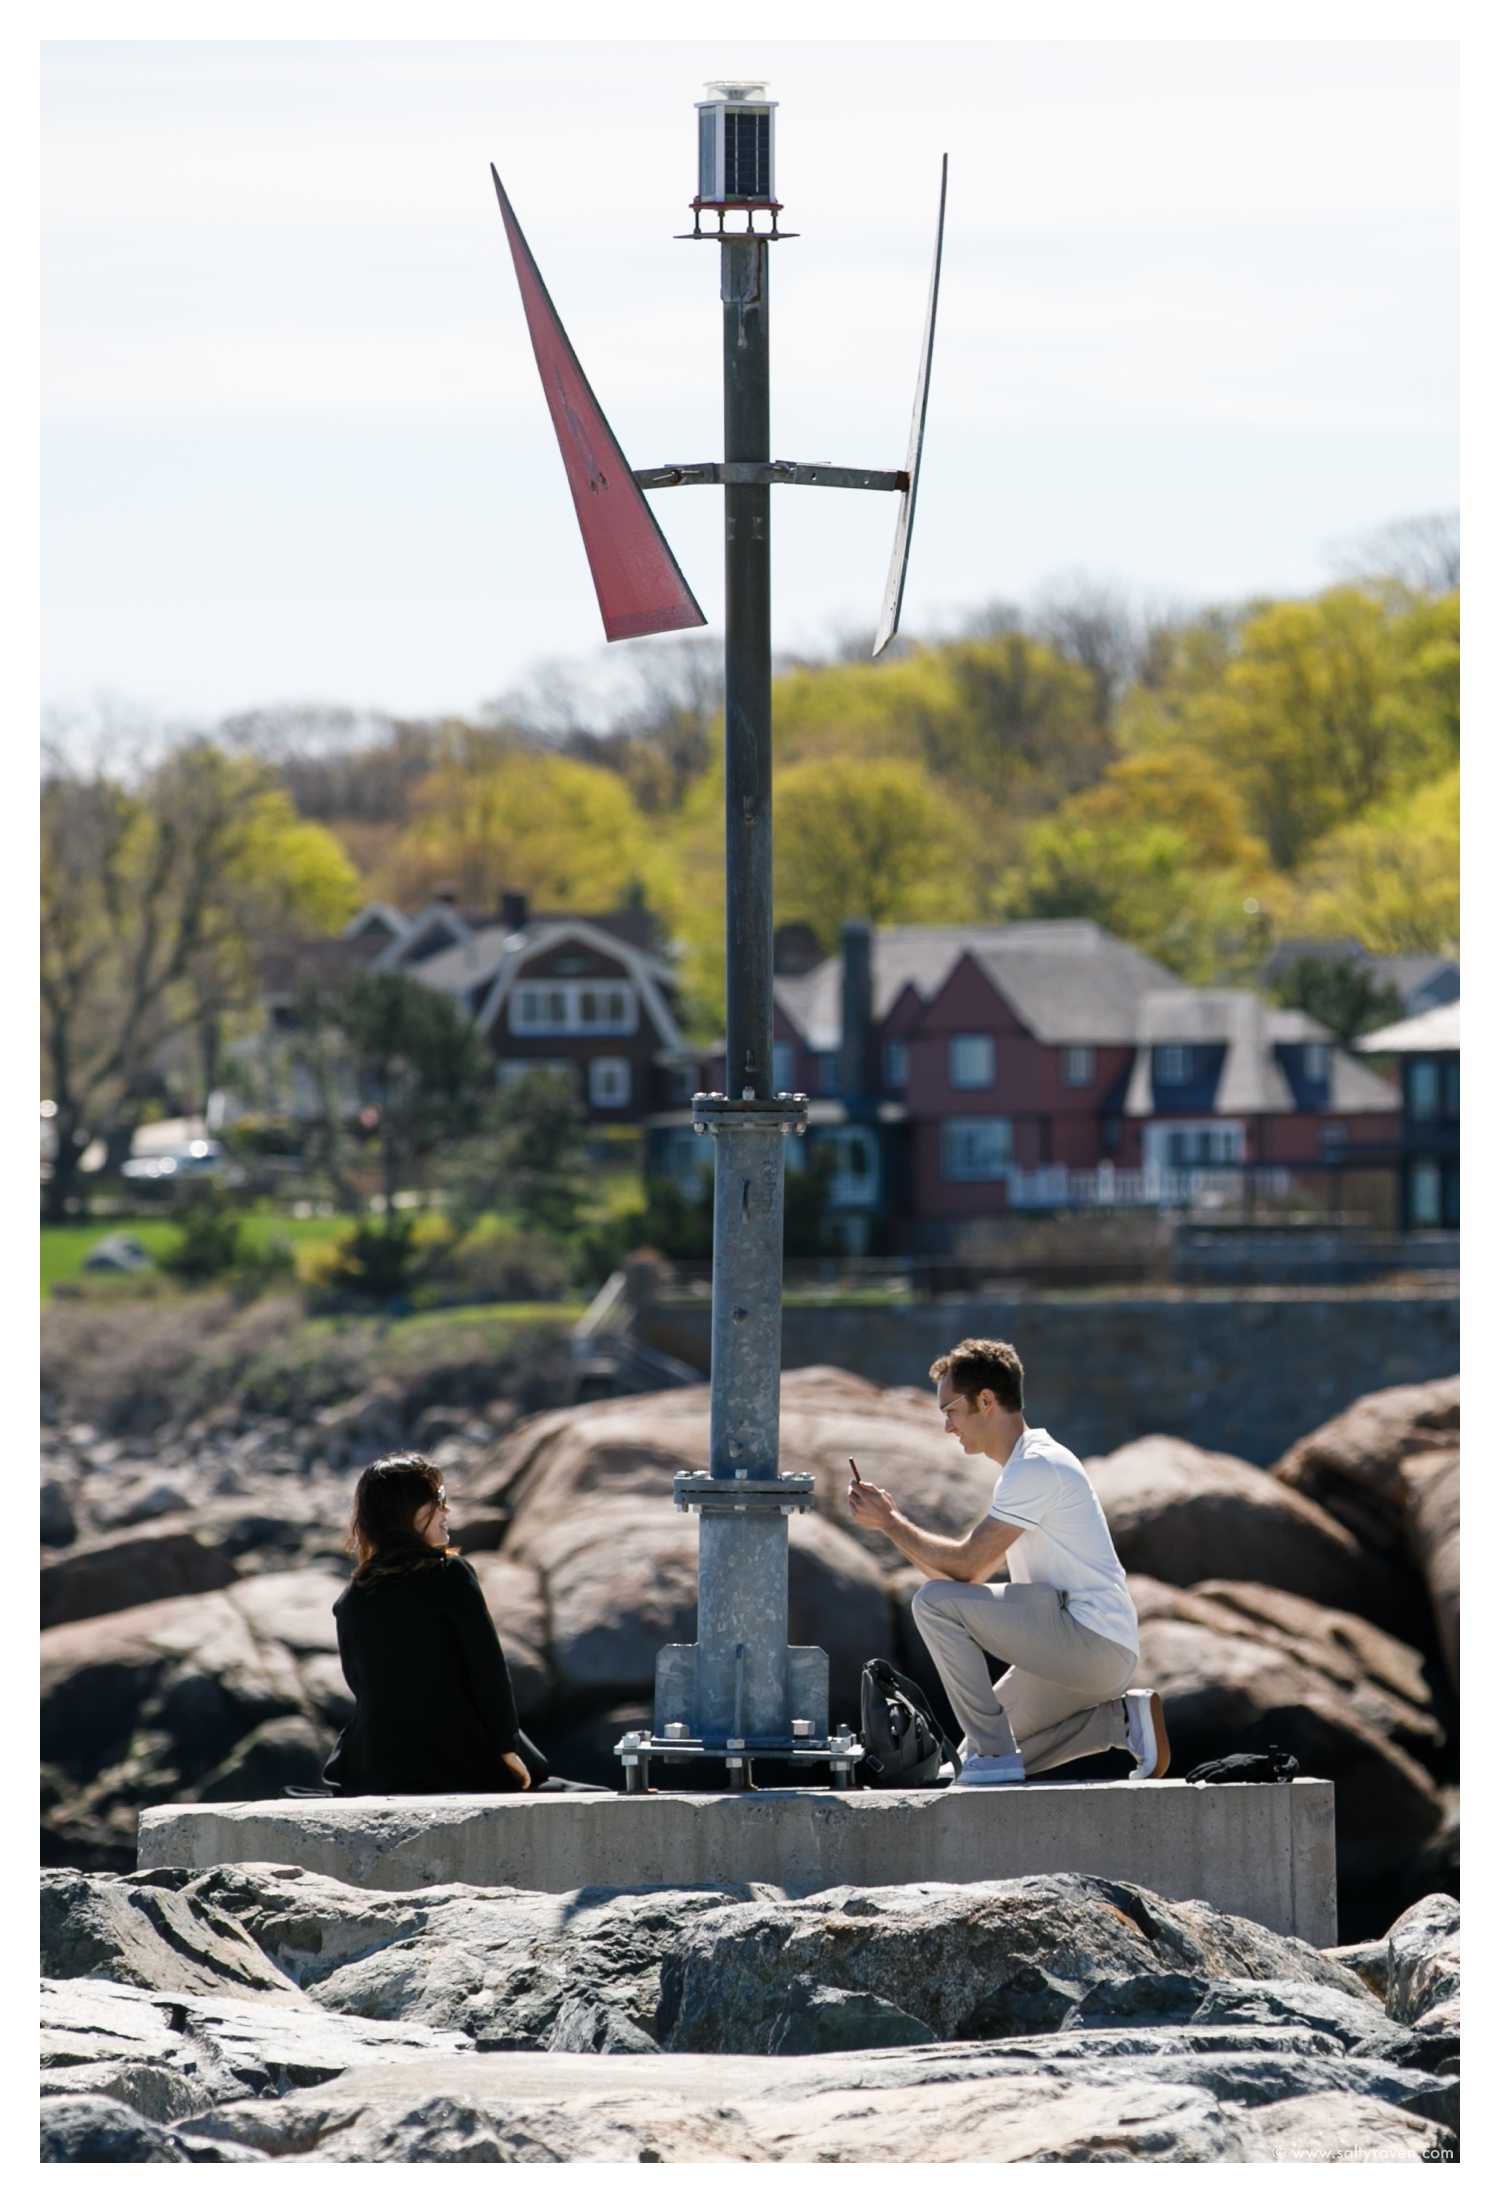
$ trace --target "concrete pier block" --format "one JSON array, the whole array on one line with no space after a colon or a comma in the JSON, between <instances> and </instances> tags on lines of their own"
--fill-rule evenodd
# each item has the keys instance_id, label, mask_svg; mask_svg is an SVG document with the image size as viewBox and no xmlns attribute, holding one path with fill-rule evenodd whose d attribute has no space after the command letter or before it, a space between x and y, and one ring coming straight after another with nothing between
<instances>
[{"instance_id":1,"label":"concrete pier block","mask_svg":"<svg viewBox=\"0 0 1500 2203\"><path fill-rule=\"evenodd\" d=\"M685 1793L266 1801L152 1807L140 1814L139 1866L198 1869L249 1861L296 1865L357 1886L395 1891L457 1883L563 1893L583 1887L656 1887L761 1882L797 1896L832 1887L929 1882L970 1883L1038 1873L1076 1872L1135 1882L1172 1901L1197 1898L1323 1948L1337 1942L1333 1784L1303 1777L1290 1784L1191 1786L1176 1780L1025 1785L978 1791Z\"/></svg>"}]
</instances>

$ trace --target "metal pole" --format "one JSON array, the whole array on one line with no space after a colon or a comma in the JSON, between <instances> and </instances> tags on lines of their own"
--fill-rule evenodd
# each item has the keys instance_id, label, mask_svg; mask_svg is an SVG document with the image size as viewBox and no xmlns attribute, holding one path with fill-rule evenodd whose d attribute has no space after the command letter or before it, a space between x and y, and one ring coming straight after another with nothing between
<instances>
[{"instance_id":1,"label":"metal pole","mask_svg":"<svg viewBox=\"0 0 1500 2203\"><path fill-rule=\"evenodd\" d=\"M727 1009L726 1093L732 1098L767 1099L771 1094L772 926L770 539L770 485L730 483L725 486L726 676L726 947ZM738 236L721 244L725 460L769 462L768 245L762 237Z\"/></svg>"}]
</instances>

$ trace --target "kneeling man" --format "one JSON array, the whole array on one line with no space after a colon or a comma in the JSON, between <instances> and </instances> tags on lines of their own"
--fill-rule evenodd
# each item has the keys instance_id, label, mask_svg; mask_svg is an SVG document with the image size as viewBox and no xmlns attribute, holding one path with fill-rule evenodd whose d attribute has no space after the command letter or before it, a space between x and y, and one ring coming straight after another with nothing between
<instances>
[{"instance_id":1,"label":"kneeling man","mask_svg":"<svg viewBox=\"0 0 1500 2203\"><path fill-rule=\"evenodd\" d=\"M1091 1753L1127 1747L1137 1760L1133 1781L1166 1773L1170 1751L1158 1694L1127 1688L1139 1658L1137 1614L1098 1498L1078 1459L1044 1429L1028 1427L1023 1415L1023 1365L1011 1344L967 1338L930 1366L945 1427L968 1455L984 1455L1001 1467L989 1512L962 1538L925 1532L899 1512L886 1490L855 1479L848 1500L856 1521L883 1532L929 1579L914 1596L913 1614L965 1733L960 1785L1014 1782ZM1011 1664L991 1687L985 1653ZM987 1582L1003 1556L1008 1562L1009 1582Z\"/></svg>"}]
</instances>

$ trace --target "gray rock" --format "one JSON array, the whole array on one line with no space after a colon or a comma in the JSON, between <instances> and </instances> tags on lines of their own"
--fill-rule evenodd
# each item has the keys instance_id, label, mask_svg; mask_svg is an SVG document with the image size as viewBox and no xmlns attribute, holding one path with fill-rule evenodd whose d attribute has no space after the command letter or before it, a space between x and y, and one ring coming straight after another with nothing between
<instances>
[{"instance_id":1,"label":"gray rock","mask_svg":"<svg viewBox=\"0 0 1500 2203\"><path fill-rule=\"evenodd\" d=\"M80 1541L55 1558L43 1557L40 1585L41 1627L48 1628L159 1599L227 1588L237 1577L234 1561L203 1527L184 1523L174 1528L132 1528Z\"/></svg>"},{"instance_id":2,"label":"gray rock","mask_svg":"<svg viewBox=\"0 0 1500 2203\"><path fill-rule=\"evenodd\" d=\"M1391 2018L1410 2024L1440 2021L1456 2033L1460 1981L1459 1958L1459 1904L1455 1898L1436 1894L1425 1897L1402 1914L1388 1933L1389 1967L1386 2008Z\"/></svg>"},{"instance_id":3,"label":"gray rock","mask_svg":"<svg viewBox=\"0 0 1500 2203\"><path fill-rule=\"evenodd\" d=\"M822 1986L803 1975L792 1983L784 2009L772 2025L768 2041L770 2054L802 2056L830 2052L885 2048L934 2041L933 2030L885 1998L866 1991L852 1991Z\"/></svg>"},{"instance_id":4,"label":"gray rock","mask_svg":"<svg viewBox=\"0 0 1500 2203\"><path fill-rule=\"evenodd\" d=\"M276 2094L317 2085L356 2066L372 2068L406 2060L472 2055L472 2042L459 2032L357 2019L322 2009L310 2000L169 1995L97 1980L42 1981L42 2065L48 2071L151 2062L221 2103L246 2094Z\"/></svg>"},{"instance_id":5,"label":"gray rock","mask_svg":"<svg viewBox=\"0 0 1500 2203\"><path fill-rule=\"evenodd\" d=\"M467 2060L461 2078L440 2064L366 2069L284 2101L229 2104L186 2122L182 2132L261 2148L277 2158L337 2162L446 2161L449 2150L468 2149L487 2162L961 2163L965 2162L1262 2163L1277 2154L1329 2158L1349 2149L1411 2161L1451 2141L1449 2130L1388 2101L1381 2071L1336 2058L1277 2060L1186 2058L1165 2071L1155 2059L1022 2056L1037 2045L922 2046L778 2060L747 2057L589 2057L520 2053Z\"/></svg>"},{"instance_id":6,"label":"gray rock","mask_svg":"<svg viewBox=\"0 0 1500 2203\"><path fill-rule=\"evenodd\" d=\"M257 2161L264 2153L237 2145L186 2138L108 2094L86 2093L44 2097L41 2112L40 2162L44 2164L169 2164Z\"/></svg>"},{"instance_id":7,"label":"gray rock","mask_svg":"<svg viewBox=\"0 0 1500 2203\"><path fill-rule=\"evenodd\" d=\"M1355 1978L1303 1944L1196 1904L1169 1904L1131 1885L1068 1874L967 1885L917 1884L870 1890L838 1889L795 1900L746 1903L694 1923L664 1964L656 2033L675 2051L765 2053L792 1984L803 1976L823 1986L885 1997L944 2040L984 2040L1056 2030L1098 1983L1156 1973L1306 1980L1351 1992L1379 2013Z\"/></svg>"},{"instance_id":8,"label":"gray rock","mask_svg":"<svg viewBox=\"0 0 1500 2203\"><path fill-rule=\"evenodd\" d=\"M78 1526L68 1482L55 1474L43 1474L40 1487L40 1539L43 1547L59 1548L69 1546L77 1535Z\"/></svg>"},{"instance_id":9,"label":"gray rock","mask_svg":"<svg viewBox=\"0 0 1500 2203\"><path fill-rule=\"evenodd\" d=\"M1297 1490L1245 1462L1199 1448L1185 1440L1155 1434L1086 1463L1124 1567L1186 1588L1207 1579L1232 1578L1278 1588L1363 1617L1396 1632L1409 1616L1409 1574L1404 1565L1366 1551L1345 1525Z\"/></svg>"},{"instance_id":10,"label":"gray rock","mask_svg":"<svg viewBox=\"0 0 1500 2203\"><path fill-rule=\"evenodd\" d=\"M570 1997L561 2006L547 2046L553 2052L582 2052L610 2055L656 2053L659 2047L651 2036L618 2005L590 1997ZM477 2047L486 2048L491 2045L482 2041Z\"/></svg>"},{"instance_id":11,"label":"gray rock","mask_svg":"<svg viewBox=\"0 0 1500 2203\"><path fill-rule=\"evenodd\" d=\"M97 1240L84 1257L83 1268L88 1271L129 1274L152 1268L152 1257L138 1238L128 1233L111 1233Z\"/></svg>"},{"instance_id":12,"label":"gray rock","mask_svg":"<svg viewBox=\"0 0 1500 2203\"><path fill-rule=\"evenodd\" d=\"M41 1877L41 1971L53 1981L93 1978L149 1990L300 2001L299 1992L233 1916L200 1899L158 1886L65 1870L44 1870Z\"/></svg>"},{"instance_id":13,"label":"gray rock","mask_svg":"<svg viewBox=\"0 0 1500 2203\"><path fill-rule=\"evenodd\" d=\"M1312 1500L1347 1527L1365 1549L1402 1561L1408 1554L1401 1464L1411 1456L1457 1445L1460 1417L1460 1384L1456 1376L1423 1384L1393 1387L1368 1394L1289 1448L1271 1472L1279 1484Z\"/></svg>"},{"instance_id":14,"label":"gray rock","mask_svg":"<svg viewBox=\"0 0 1500 2203\"><path fill-rule=\"evenodd\" d=\"M1325 1954L1357 1975L1367 1988L1384 2003L1389 1976L1389 1942L1382 1938L1330 1948Z\"/></svg>"}]
</instances>

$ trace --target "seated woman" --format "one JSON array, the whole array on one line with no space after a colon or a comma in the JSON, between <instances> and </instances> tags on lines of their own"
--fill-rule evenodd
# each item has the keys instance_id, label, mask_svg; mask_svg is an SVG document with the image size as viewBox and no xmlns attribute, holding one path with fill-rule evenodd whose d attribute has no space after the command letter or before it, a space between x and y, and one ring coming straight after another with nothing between
<instances>
[{"instance_id":1,"label":"seated woman","mask_svg":"<svg viewBox=\"0 0 1500 2203\"><path fill-rule=\"evenodd\" d=\"M338 1795L488 1793L589 1788L550 1777L546 1760L520 1728L505 1656L474 1570L448 1542L447 1498L440 1473L419 1454L395 1454L378 1460L363 1472L357 1485L348 1542L356 1563L353 1579L334 1604L340 1660L356 1708L323 1772Z\"/></svg>"}]
</instances>

